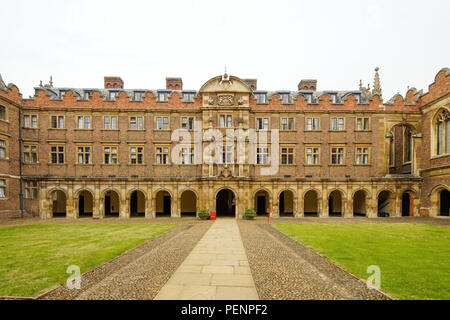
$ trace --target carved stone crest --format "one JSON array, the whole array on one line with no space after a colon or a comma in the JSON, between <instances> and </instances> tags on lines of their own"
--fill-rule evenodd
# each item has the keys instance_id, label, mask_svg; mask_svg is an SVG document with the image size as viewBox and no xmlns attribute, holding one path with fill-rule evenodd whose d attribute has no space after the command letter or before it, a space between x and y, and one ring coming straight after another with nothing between
<instances>
[{"instance_id":1,"label":"carved stone crest","mask_svg":"<svg viewBox=\"0 0 450 320\"><path fill-rule=\"evenodd\" d=\"M233 175L230 169L226 166L221 170L220 174L219 172L219 177L227 178L231 178Z\"/></svg>"},{"instance_id":2,"label":"carved stone crest","mask_svg":"<svg viewBox=\"0 0 450 320\"><path fill-rule=\"evenodd\" d=\"M234 105L234 99L233 95L222 95L218 96L218 105L221 106L230 106Z\"/></svg>"}]
</instances>

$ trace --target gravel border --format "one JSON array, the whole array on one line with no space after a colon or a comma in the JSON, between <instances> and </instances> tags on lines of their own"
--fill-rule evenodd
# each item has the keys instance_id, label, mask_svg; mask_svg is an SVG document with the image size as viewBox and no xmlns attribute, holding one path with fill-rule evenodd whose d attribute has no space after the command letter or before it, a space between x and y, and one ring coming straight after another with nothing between
<instances>
[{"instance_id":1,"label":"gravel border","mask_svg":"<svg viewBox=\"0 0 450 320\"><path fill-rule=\"evenodd\" d=\"M317 253L266 224L248 221L240 221L239 226L254 280L260 298L266 300L388 300L393 299L380 291L368 289L365 282L354 276Z\"/></svg>"},{"instance_id":2,"label":"gravel border","mask_svg":"<svg viewBox=\"0 0 450 320\"><path fill-rule=\"evenodd\" d=\"M88 271L82 275L82 288L78 290L69 290L62 284L47 294L39 296L39 299L48 300L68 300L79 299L83 300L94 299L118 299L122 300L131 299L152 299L167 281L210 227L212 223L206 222L198 222L200 223L183 224L126 252L119 256Z\"/></svg>"}]
</instances>

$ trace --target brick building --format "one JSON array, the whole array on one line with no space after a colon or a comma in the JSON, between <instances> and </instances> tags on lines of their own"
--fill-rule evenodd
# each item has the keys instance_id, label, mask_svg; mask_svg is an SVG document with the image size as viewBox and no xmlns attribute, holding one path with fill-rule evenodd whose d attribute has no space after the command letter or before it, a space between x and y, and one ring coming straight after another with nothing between
<instances>
[{"instance_id":1,"label":"brick building","mask_svg":"<svg viewBox=\"0 0 450 320\"><path fill-rule=\"evenodd\" d=\"M216 210L218 214L240 217L249 207L264 215L268 209L273 217L284 216L368 216L450 215L450 70L441 69L426 93L410 88L404 97L399 94L383 103L379 77L377 68L372 91L362 86L353 91L317 91L317 80L301 80L296 91L266 91L257 89L257 79L242 79L226 75L211 78L198 90L185 90L181 78L166 78L166 90L125 89L121 77L105 77L104 89L84 88L56 88L52 83L36 86L34 98L24 99L15 85L6 85L0 77L0 217L20 216L22 207L25 216L78 218L83 216L97 218L116 216L121 218L195 215L201 209ZM238 137L209 153L209 147L219 135L230 137L230 133L248 133L252 128L258 137L255 143L248 135L241 142L242 149L238 149ZM262 173L277 162L276 170L267 175Z\"/></svg>"}]
</instances>

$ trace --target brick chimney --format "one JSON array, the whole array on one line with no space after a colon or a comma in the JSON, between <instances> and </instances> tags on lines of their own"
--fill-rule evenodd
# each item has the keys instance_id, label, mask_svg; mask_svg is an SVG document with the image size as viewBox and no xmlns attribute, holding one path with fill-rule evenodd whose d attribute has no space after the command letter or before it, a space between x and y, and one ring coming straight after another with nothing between
<instances>
[{"instance_id":1,"label":"brick chimney","mask_svg":"<svg viewBox=\"0 0 450 320\"><path fill-rule=\"evenodd\" d=\"M104 88L107 89L114 88L118 88L123 89L124 85L124 84L123 80L119 77L109 76L105 76L104 79Z\"/></svg>"},{"instance_id":2,"label":"brick chimney","mask_svg":"<svg viewBox=\"0 0 450 320\"><path fill-rule=\"evenodd\" d=\"M183 85L182 78L176 77L166 77L166 89L171 90L181 90L183 89Z\"/></svg>"},{"instance_id":3,"label":"brick chimney","mask_svg":"<svg viewBox=\"0 0 450 320\"><path fill-rule=\"evenodd\" d=\"M304 79L303 81L302 79L298 85L298 90L303 90L316 91L317 87L317 80L311 79Z\"/></svg>"},{"instance_id":4,"label":"brick chimney","mask_svg":"<svg viewBox=\"0 0 450 320\"><path fill-rule=\"evenodd\" d=\"M241 79L253 90L251 91L256 91L257 89L257 79Z\"/></svg>"}]
</instances>

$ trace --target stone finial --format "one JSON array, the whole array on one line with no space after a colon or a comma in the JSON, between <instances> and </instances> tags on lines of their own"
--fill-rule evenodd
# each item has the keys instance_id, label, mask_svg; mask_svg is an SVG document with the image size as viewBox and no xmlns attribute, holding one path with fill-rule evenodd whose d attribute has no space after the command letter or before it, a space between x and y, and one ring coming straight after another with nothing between
<instances>
[{"instance_id":1,"label":"stone finial","mask_svg":"<svg viewBox=\"0 0 450 320\"><path fill-rule=\"evenodd\" d=\"M5 90L6 92L7 88L7 87L2 78L1 73L0 75L0 89Z\"/></svg>"},{"instance_id":2,"label":"stone finial","mask_svg":"<svg viewBox=\"0 0 450 320\"><path fill-rule=\"evenodd\" d=\"M53 87L53 80L51 75L50 78L50 82L49 83L50 87Z\"/></svg>"},{"instance_id":3,"label":"stone finial","mask_svg":"<svg viewBox=\"0 0 450 320\"><path fill-rule=\"evenodd\" d=\"M372 91L372 95L377 95L380 97L382 96L382 92L380 84L380 79L378 71L379 71L379 67L376 67L375 69L374 86Z\"/></svg>"}]
</instances>

